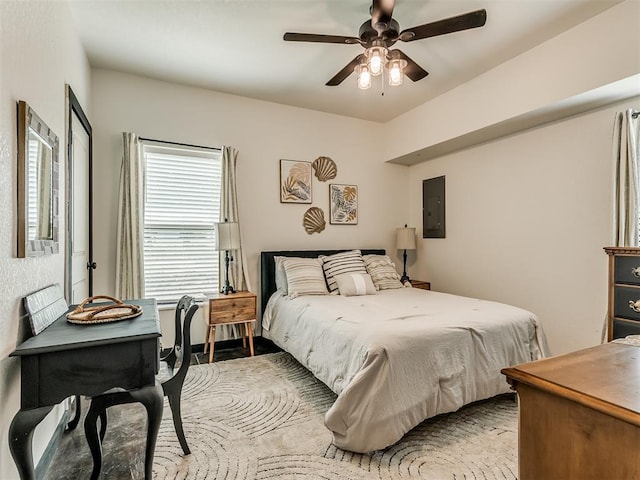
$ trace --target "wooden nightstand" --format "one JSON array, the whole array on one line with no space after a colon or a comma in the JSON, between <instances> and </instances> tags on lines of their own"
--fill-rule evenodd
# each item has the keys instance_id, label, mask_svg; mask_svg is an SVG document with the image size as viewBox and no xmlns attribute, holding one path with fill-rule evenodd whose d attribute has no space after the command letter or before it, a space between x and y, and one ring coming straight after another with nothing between
<instances>
[{"instance_id":1,"label":"wooden nightstand","mask_svg":"<svg viewBox=\"0 0 640 480\"><path fill-rule=\"evenodd\" d=\"M425 290L430 290L430 282L423 281L414 279L411 279L410 282L413 288L417 288Z\"/></svg>"},{"instance_id":2,"label":"wooden nightstand","mask_svg":"<svg viewBox=\"0 0 640 480\"><path fill-rule=\"evenodd\" d=\"M256 321L256 295L248 291L242 291L226 295L220 294L209 297L209 318L204 320L208 322L204 348L204 354L209 347L209 363L213 362L214 352L215 332L216 326L223 325L228 325L241 324L243 347L246 348L246 338L248 337L250 353L254 357L253 336L252 324Z\"/></svg>"}]
</instances>

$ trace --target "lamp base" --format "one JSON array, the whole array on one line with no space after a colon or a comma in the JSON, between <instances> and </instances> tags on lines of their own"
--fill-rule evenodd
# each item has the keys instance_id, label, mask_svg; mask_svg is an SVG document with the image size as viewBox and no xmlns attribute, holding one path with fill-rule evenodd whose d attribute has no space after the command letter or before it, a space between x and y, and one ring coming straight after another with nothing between
<instances>
[{"instance_id":1,"label":"lamp base","mask_svg":"<svg viewBox=\"0 0 640 480\"><path fill-rule=\"evenodd\" d=\"M403 284L408 281L410 281L409 277L407 274L406 269L407 257L407 253L406 248L403 253L403 273L401 277L400 282Z\"/></svg>"},{"instance_id":2,"label":"lamp base","mask_svg":"<svg viewBox=\"0 0 640 480\"><path fill-rule=\"evenodd\" d=\"M229 250L226 250L225 257L225 284L221 289L220 293L226 295L230 293L236 293L235 289L230 285L229 280L229 263L234 259L229 254Z\"/></svg>"}]
</instances>

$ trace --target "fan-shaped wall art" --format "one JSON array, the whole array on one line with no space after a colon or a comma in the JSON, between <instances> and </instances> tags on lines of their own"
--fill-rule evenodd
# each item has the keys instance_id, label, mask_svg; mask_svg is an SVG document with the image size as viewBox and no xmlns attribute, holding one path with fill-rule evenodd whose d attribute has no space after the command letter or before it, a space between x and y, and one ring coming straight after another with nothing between
<instances>
[{"instance_id":1,"label":"fan-shaped wall art","mask_svg":"<svg viewBox=\"0 0 640 480\"><path fill-rule=\"evenodd\" d=\"M312 162L312 166L315 175L318 180L324 182L335 178L337 174L337 167L334 161L330 157L321 156Z\"/></svg>"},{"instance_id":2,"label":"fan-shaped wall art","mask_svg":"<svg viewBox=\"0 0 640 480\"><path fill-rule=\"evenodd\" d=\"M280 160L280 199L281 203L297 203L308 204L312 203L312 179L311 162L287 160Z\"/></svg>"},{"instance_id":3,"label":"fan-shaped wall art","mask_svg":"<svg viewBox=\"0 0 640 480\"><path fill-rule=\"evenodd\" d=\"M351 224L353 225L358 223L358 189L357 185L348 185L330 184L330 224Z\"/></svg>"},{"instance_id":4,"label":"fan-shaped wall art","mask_svg":"<svg viewBox=\"0 0 640 480\"><path fill-rule=\"evenodd\" d=\"M309 235L315 233L319 233L325 229L326 223L324 217L324 213L322 209L318 207L310 207L305 213L303 219L303 224L306 231Z\"/></svg>"}]
</instances>

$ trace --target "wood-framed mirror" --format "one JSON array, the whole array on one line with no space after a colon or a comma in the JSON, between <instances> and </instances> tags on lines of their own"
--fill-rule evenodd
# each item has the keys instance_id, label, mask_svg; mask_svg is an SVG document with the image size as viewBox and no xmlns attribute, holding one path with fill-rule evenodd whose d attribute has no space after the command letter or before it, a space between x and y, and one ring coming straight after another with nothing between
<instances>
[{"instance_id":1,"label":"wood-framed mirror","mask_svg":"<svg viewBox=\"0 0 640 480\"><path fill-rule=\"evenodd\" d=\"M59 253L59 139L26 102L20 100L17 105L18 115L18 142L17 146L18 160L17 178L18 178L17 256L23 258Z\"/></svg>"}]
</instances>

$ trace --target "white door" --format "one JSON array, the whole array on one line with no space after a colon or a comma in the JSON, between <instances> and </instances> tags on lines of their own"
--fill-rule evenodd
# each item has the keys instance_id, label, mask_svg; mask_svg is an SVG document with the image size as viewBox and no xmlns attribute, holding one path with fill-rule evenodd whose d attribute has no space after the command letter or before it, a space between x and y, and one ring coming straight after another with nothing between
<instances>
[{"instance_id":1,"label":"white door","mask_svg":"<svg viewBox=\"0 0 640 480\"><path fill-rule=\"evenodd\" d=\"M70 151L71 155L70 164L70 179L68 184L71 189L70 194L68 236L69 240L70 266L69 270L70 278L68 282L70 290L69 301L74 304L79 303L90 295L90 271L89 210L90 202L89 181L89 145L90 139L88 134L76 115L72 113L71 132L72 143Z\"/></svg>"}]
</instances>

